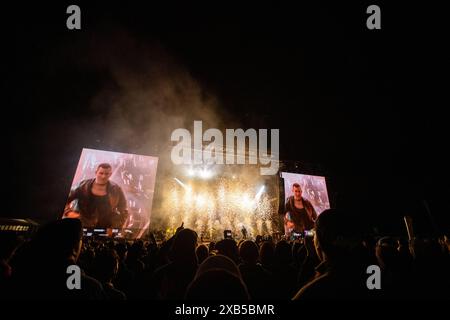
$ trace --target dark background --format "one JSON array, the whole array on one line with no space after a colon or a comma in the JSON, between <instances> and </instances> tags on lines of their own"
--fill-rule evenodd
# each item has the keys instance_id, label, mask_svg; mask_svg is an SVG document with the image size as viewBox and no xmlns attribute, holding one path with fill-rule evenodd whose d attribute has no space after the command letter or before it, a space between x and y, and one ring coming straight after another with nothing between
<instances>
[{"instance_id":1,"label":"dark background","mask_svg":"<svg viewBox=\"0 0 450 320\"><path fill-rule=\"evenodd\" d=\"M88 108L97 92L112 80L109 71L87 63L97 40L111 30L124 30L141 43L157 44L178 64L182 65L204 89L216 97L224 111L239 120L241 128L280 128L280 158L291 165L297 161L307 170L326 175L331 195L332 205L350 210L371 226L376 226L381 232L404 234L402 215L413 215L415 228L421 233L449 232L450 223L448 150L448 97L447 32L443 9L436 5L403 3L363 2L359 4L315 1L311 4L270 4L257 2L245 5L238 2L153 3L148 1L113 3L80 1L72 3L47 4L43 3L10 5L3 8L3 50L8 54L4 84L8 99L3 106L4 168L6 190L1 215L7 217L56 218L64 204L82 147L87 147L136 153L145 137L136 136L134 143L111 141L108 126L92 128L92 139L77 139L73 134L81 123L88 134L90 119L102 117L105 110ZM82 11L82 30L69 32L66 27L68 4L78 4ZM379 4L382 14L382 30L366 29L366 7L371 4ZM57 125L71 118L71 125ZM87 48L86 42L95 43Z\"/></svg>"}]
</instances>

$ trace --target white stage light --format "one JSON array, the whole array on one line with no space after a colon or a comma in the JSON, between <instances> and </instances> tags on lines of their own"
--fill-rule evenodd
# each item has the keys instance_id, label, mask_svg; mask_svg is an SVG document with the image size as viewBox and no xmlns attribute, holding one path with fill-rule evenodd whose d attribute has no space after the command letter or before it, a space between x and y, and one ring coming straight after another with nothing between
<instances>
[{"instance_id":1,"label":"white stage light","mask_svg":"<svg viewBox=\"0 0 450 320\"><path fill-rule=\"evenodd\" d=\"M255 200L256 202L259 201L260 197L261 197L263 192L264 192L265 188L264 184L263 186L261 186L255 197Z\"/></svg>"},{"instance_id":2,"label":"white stage light","mask_svg":"<svg viewBox=\"0 0 450 320\"><path fill-rule=\"evenodd\" d=\"M254 204L254 202L248 194L244 194L241 199L241 200L240 204L242 209L247 210L249 210L253 208Z\"/></svg>"},{"instance_id":3,"label":"white stage light","mask_svg":"<svg viewBox=\"0 0 450 320\"><path fill-rule=\"evenodd\" d=\"M189 185L187 185L178 179L179 178L174 177L174 180L184 188L185 190L190 192L191 190L192 192L192 187Z\"/></svg>"},{"instance_id":4,"label":"white stage light","mask_svg":"<svg viewBox=\"0 0 450 320\"><path fill-rule=\"evenodd\" d=\"M199 177L203 179L208 179L212 177L213 176L213 172L210 170L206 168L204 168L199 171Z\"/></svg>"},{"instance_id":5,"label":"white stage light","mask_svg":"<svg viewBox=\"0 0 450 320\"><path fill-rule=\"evenodd\" d=\"M207 201L207 198L202 194L200 194L195 197L195 203L197 207L202 208L206 205Z\"/></svg>"}]
</instances>

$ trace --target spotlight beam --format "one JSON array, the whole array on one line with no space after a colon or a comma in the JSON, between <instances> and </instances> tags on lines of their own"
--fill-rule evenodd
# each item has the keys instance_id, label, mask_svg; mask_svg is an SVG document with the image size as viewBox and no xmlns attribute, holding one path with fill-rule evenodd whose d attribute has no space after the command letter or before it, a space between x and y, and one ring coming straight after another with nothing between
<instances>
[{"instance_id":1,"label":"spotlight beam","mask_svg":"<svg viewBox=\"0 0 450 320\"><path fill-rule=\"evenodd\" d=\"M178 179L179 178L174 177L174 180L184 188L184 189L189 191L190 189L188 186Z\"/></svg>"},{"instance_id":2,"label":"spotlight beam","mask_svg":"<svg viewBox=\"0 0 450 320\"><path fill-rule=\"evenodd\" d=\"M261 187L255 196L255 202L257 202L260 198L265 189L265 186L264 185L262 186Z\"/></svg>"}]
</instances>

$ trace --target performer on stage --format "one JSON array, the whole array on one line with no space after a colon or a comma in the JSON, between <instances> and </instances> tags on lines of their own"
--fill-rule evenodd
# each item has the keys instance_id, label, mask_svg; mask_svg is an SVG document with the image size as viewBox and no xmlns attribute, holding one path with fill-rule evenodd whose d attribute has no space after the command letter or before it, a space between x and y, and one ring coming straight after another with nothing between
<instances>
[{"instance_id":1,"label":"performer on stage","mask_svg":"<svg viewBox=\"0 0 450 320\"><path fill-rule=\"evenodd\" d=\"M125 196L120 186L109 180L112 174L112 168L110 164L106 163L100 163L95 172L95 178L85 180L81 181L77 187L70 192L64 213L64 217L79 218L84 228L91 227L118 228L123 226L128 216L127 205Z\"/></svg>"},{"instance_id":2,"label":"performer on stage","mask_svg":"<svg viewBox=\"0 0 450 320\"><path fill-rule=\"evenodd\" d=\"M292 190L294 195L289 197L286 202L285 209L284 225L285 229L285 235L288 239L293 232L303 233L306 230L310 230L314 228L315 222L317 218L317 214L312 204L306 199L302 197L302 191L301 186L297 183L293 183Z\"/></svg>"},{"instance_id":3,"label":"performer on stage","mask_svg":"<svg viewBox=\"0 0 450 320\"><path fill-rule=\"evenodd\" d=\"M247 231L244 225L243 225L241 229L241 234L242 232L243 239L247 239Z\"/></svg>"}]
</instances>

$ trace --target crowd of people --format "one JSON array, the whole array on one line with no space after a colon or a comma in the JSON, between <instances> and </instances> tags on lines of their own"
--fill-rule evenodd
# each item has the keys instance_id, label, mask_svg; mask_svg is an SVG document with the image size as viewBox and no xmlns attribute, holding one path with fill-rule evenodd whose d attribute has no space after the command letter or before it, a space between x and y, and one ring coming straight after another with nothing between
<instances>
[{"instance_id":1,"label":"crowd of people","mask_svg":"<svg viewBox=\"0 0 450 320\"><path fill-rule=\"evenodd\" d=\"M425 239L417 238L410 241L392 237L361 237L354 234L352 229L347 227L345 213L332 209L322 213L315 221L315 235L291 241L259 237L255 239L224 239L217 242L201 243L195 231L181 226L172 238L161 242L151 235L145 240L138 239L132 241L121 239L84 237L80 220L68 218L52 222L40 228L30 240L21 241L13 234L3 234L0 243L0 292L2 299L81 299L128 300L141 299L164 300L280 300L337 299L448 299L450 284L450 240L444 236L438 239ZM371 265L378 265L381 271L381 289L370 290L367 285L367 268ZM67 285L67 267L71 265L78 265L81 270L81 288L70 290Z\"/></svg>"}]
</instances>

